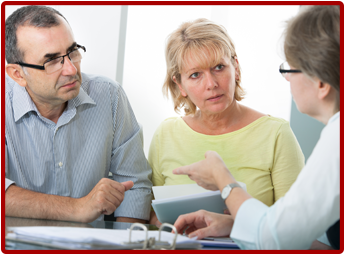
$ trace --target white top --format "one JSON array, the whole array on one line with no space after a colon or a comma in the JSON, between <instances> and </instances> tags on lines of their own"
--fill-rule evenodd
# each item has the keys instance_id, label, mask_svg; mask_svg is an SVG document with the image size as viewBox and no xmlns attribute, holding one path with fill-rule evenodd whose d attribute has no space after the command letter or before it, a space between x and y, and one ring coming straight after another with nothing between
<instances>
[{"instance_id":1,"label":"white top","mask_svg":"<svg viewBox=\"0 0 345 255\"><path fill-rule=\"evenodd\" d=\"M243 249L308 249L314 240L323 235L340 217L340 134L339 111L329 121L327 125L323 130L319 140L305 166L302 170L297 179L288 192L273 205L268 207L259 201L253 198L246 201L242 204L238 211L234 225L230 237Z\"/></svg>"}]
</instances>

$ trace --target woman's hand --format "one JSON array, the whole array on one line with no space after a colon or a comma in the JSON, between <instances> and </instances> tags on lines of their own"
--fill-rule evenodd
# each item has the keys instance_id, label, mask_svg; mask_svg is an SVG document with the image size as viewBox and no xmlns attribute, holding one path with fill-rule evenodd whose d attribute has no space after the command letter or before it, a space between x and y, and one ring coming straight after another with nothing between
<instances>
[{"instance_id":1,"label":"woman's hand","mask_svg":"<svg viewBox=\"0 0 345 255\"><path fill-rule=\"evenodd\" d=\"M190 179L195 181L198 185L210 190L219 190L224 188L224 185L221 185L222 181L225 179L223 178L231 180L234 182L235 180L221 158L216 152L212 151L207 151L205 154L205 159L190 165L177 168L173 170L173 174L183 174L188 175Z\"/></svg>"},{"instance_id":2,"label":"woman's hand","mask_svg":"<svg viewBox=\"0 0 345 255\"><path fill-rule=\"evenodd\" d=\"M200 211L179 216L174 225L176 227L178 234L182 234L186 228L188 229L184 232L190 237L197 237L197 239L201 239L210 236L216 237L225 236L229 236L234 222L232 215L224 215L210 212L203 210L198 210Z\"/></svg>"}]
</instances>

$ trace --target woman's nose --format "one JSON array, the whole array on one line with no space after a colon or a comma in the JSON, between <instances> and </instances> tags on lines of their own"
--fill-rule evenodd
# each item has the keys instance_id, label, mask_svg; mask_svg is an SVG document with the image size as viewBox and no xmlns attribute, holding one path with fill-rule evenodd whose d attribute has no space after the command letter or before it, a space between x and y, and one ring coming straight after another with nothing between
<instances>
[{"instance_id":1,"label":"woman's nose","mask_svg":"<svg viewBox=\"0 0 345 255\"><path fill-rule=\"evenodd\" d=\"M205 80L207 89L213 89L214 87L218 87L218 86L217 82L215 78L212 74L213 73L208 72L210 73L205 73Z\"/></svg>"}]
</instances>

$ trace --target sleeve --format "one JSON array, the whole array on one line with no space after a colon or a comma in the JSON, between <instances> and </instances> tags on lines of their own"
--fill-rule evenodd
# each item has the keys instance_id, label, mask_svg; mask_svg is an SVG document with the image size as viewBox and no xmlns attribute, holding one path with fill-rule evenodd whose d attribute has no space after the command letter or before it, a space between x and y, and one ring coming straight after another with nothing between
<instances>
[{"instance_id":1,"label":"sleeve","mask_svg":"<svg viewBox=\"0 0 345 255\"><path fill-rule=\"evenodd\" d=\"M260 245L258 241L258 234L260 230L260 226L262 225L262 221L265 221L266 214L269 207L258 200L253 198L247 200L242 204L237 213L232 230L230 235L231 237L241 249L253 249L251 250L259 249Z\"/></svg>"},{"instance_id":2,"label":"sleeve","mask_svg":"<svg viewBox=\"0 0 345 255\"><path fill-rule=\"evenodd\" d=\"M113 119L114 131L113 144L110 167L114 180L118 182L122 182L132 180L134 184L133 188L125 192L125 197L122 203L116 210L114 214L115 217L127 217L148 220L150 213L150 208L152 196L151 192L152 184L151 179L152 171L145 157L143 149L143 145L140 132L140 128L124 91L120 86L115 86L115 90L112 95L113 101Z\"/></svg>"},{"instance_id":3,"label":"sleeve","mask_svg":"<svg viewBox=\"0 0 345 255\"><path fill-rule=\"evenodd\" d=\"M327 237L326 231L323 235L316 239L318 240L318 241L325 244L329 246L331 246L331 245Z\"/></svg>"},{"instance_id":4,"label":"sleeve","mask_svg":"<svg viewBox=\"0 0 345 255\"><path fill-rule=\"evenodd\" d=\"M163 186L165 182L163 175L162 175L159 163L159 135L161 127L159 127L156 131L152 139L150 146L148 158L149 163L152 169L152 178L153 186Z\"/></svg>"},{"instance_id":5,"label":"sleeve","mask_svg":"<svg viewBox=\"0 0 345 255\"><path fill-rule=\"evenodd\" d=\"M5 145L5 177L6 175L5 182L5 190L7 190L10 185L15 184L15 182L7 178L9 174L8 163L8 157L7 146L7 142Z\"/></svg>"},{"instance_id":6,"label":"sleeve","mask_svg":"<svg viewBox=\"0 0 345 255\"><path fill-rule=\"evenodd\" d=\"M274 161L271 173L272 183L274 190L274 202L280 198L284 196L296 179L301 170L304 166L304 156L297 140L295 136L292 131L288 122L284 122L281 126L277 133L274 156Z\"/></svg>"},{"instance_id":7,"label":"sleeve","mask_svg":"<svg viewBox=\"0 0 345 255\"><path fill-rule=\"evenodd\" d=\"M285 196L278 200L274 205L266 208L254 199L249 199L242 204L238 211L232 231L231 236L240 247L244 249L281 249L285 250L300 249L308 249L314 240L321 236L331 226L340 218L340 197L339 134L339 125L336 130L329 130L329 137L321 137L307 163Z\"/></svg>"}]
</instances>

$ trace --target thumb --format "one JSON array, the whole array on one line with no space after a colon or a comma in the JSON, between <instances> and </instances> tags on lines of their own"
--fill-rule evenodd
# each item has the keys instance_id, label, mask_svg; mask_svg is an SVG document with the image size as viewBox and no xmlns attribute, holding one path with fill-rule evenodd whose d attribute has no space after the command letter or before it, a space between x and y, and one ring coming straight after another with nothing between
<instances>
[{"instance_id":1,"label":"thumb","mask_svg":"<svg viewBox=\"0 0 345 255\"><path fill-rule=\"evenodd\" d=\"M206 227L206 228L199 229L193 232L188 235L189 238L197 237L197 240L203 239L204 238L210 236L210 227Z\"/></svg>"},{"instance_id":2,"label":"thumb","mask_svg":"<svg viewBox=\"0 0 345 255\"><path fill-rule=\"evenodd\" d=\"M134 185L133 181L125 181L127 182L123 182L120 184L124 185L125 189L125 191L126 191L132 188Z\"/></svg>"}]
</instances>

